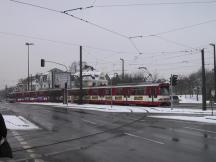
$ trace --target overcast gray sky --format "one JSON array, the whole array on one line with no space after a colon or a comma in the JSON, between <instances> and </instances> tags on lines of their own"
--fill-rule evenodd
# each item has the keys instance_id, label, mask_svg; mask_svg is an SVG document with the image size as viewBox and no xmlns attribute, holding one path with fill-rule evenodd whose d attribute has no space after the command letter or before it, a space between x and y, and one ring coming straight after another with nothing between
<instances>
[{"instance_id":1,"label":"overcast gray sky","mask_svg":"<svg viewBox=\"0 0 216 162\"><path fill-rule=\"evenodd\" d=\"M143 36L156 34L162 32L208 21L211 22L185 29L162 34L158 36L151 36L133 39L137 49L132 44L130 40L121 36L101 29L71 17L64 14L52 12L38 8L15 3L8 0L1 0L0 11L0 18L1 22L0 29L0 75L0 89L7 85L15 85L19 78L27 77L27 48L24 42L32 42L36 45L30 47L30 74L35 74L38 72L45 72L54 67L63 68L47 63L45 68L40 68L40 59L44 58L47 60L54 61L69 65L74 61L79 61L79 45L83 45L83 59L100 71L113 73L113 71L121 73L121 63L120 58L125 58L125 69L127 73L136 72L139 66L144 66L148 68L151 73L157 73L162 77L168 78L172 74L177 74L186 75L199 69L201 65L201 55L198 49L205 48L206 64L206 68L213 69L213 48L207 44L211 42L216 43L216 22L211 20L216 20L216 2L205 0L200 0L200 2L210 2L205 4L200 3L194 4L162 4L172 2L183 2L179 0L95 0L81 0L77 1L73 0L23 0L21 1L62 11L69 9L90 6L99 6L84 10L77 10L70 13L111 30L113 30L128 37L143 35ZM157 3L157 5L145 5L122 7L98 7L103 5L128 4L142 4L145 3ZM184 0L185 2L193 2L190 0ZM182 52L188 50L193 52ZM143 53L138 55L138 51Z\"/></svg>"}]
</instances>

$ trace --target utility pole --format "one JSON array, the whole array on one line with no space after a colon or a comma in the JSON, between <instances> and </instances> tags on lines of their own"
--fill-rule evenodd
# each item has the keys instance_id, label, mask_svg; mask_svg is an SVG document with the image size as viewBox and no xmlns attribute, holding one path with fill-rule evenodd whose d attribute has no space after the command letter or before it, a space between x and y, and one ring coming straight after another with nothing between
<instances>
[{"instance_id":1,"label":"utility pole","mask_svg":"<svg viewBox=\"0 0 216 162\"><path fill-rule=\"evenodd\" d=\"M30 84L31 82L30 87L30 91L32 91L32 73L30 76Z\"/></svg>"},{"instance_id":2,"label":"utility pole","mask_svg":"<svg viewBox=\"0 0 216 162\"><path fill-rule=\"evenodd\" d=\"M171 98L171 110L173 110L173 75L171 73L170 84L171 84L170 86L171 96L170 94Z\"/></svg>"},{"instance_id":3,"label":"utility pole","mask_svg":"<svg viewBox=\"0 0 216 162\"><path fill-rule=\"evenodd\" d=\"M210 44L212 47L213 45L214 55L214 89L216 93L216 53L215 44L211 43ZM214 102L216 102L216 96L214 96Z\"/></svg>"},{"instance_id":4,"label":"utility pole","mask_svg":"<svg viewBox=\"0 0 216 162\"><path fill-rule=\"evenodd\" d=\"M9 99L7 98L8 96L8 91L7 84L5 86L5 97L6 101Z\"/></svg>"},{"instance_id":5,"label":"utility pole","mask_svg":"<svg viewBox=\"0 0 216 162\"><path fill-rule=\"evenodd\" d=\"M83 88L82 81L83 81L82 74L82 46L80 46L80 89L79 100L79 104L82 104L83 91L82 93L83 90Z\"/></svg>"},{"instance_id":6,"label":"utility pole","mask_svg":"<svg viewBox=\"0 0 216 162\"><path fill-rule=\"evenodd\" d=\"M120 58L120 59L122 62L122 81L124 78L124 59Z\"/></svg>"},{"instance_id":7,"label":"utility pole","mask_svg":"<svg viewBox=\"0 0 216 162\"><path fill-rule=\"evenodd\" d=\"M28 81L27 85L28 83L27 88L28 92L29 90L29 46L26 42L26 44L28 47L28 76L27 83Z\"/></svg>"},{"instance_id":8,"label":"utility pole","mask_svg":"<svg viewBox=\"0 0 216 162\"><path fill-rule=\"evenodd\" d=\"M112 80L114 78L111 78L111 86L110 90L112 91L110 91L111 97L111 109L112 107L113 103L113 99L112 96L113 98L112 89L113 85Z\"/></svg>"},{"instance_id":9,"label":"utility pole","mask_svg":"<svg viewBox=\"0 0 216 162\"><path fill-rule=\"evenodd\" d=\"M204 54L204 49L201 50L202 65L202 110L206 110L206 84L205 69Z\"/></svg>"}]
</instances>

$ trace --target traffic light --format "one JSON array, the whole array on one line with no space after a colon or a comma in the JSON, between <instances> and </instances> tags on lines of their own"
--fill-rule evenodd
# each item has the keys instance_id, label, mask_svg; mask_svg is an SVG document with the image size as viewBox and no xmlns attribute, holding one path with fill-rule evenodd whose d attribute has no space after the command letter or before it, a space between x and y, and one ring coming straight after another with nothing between
<instances>
[{"instance_id":1,"label":"traffic light","mask_svg":"<svg viewBox=\"0 0 216 162\"><path fill-rule=\"evenodd\" d=\"M41 67L45 67L45 60L43 59L41 59Z\"/></svg>"},{"instance_id":2,"label":"traffic light","mask_svg":"<svg viewBox=\"0 0 216 162\"><path fill-rule=\"evenodd\" d=\"M176 86L177 84L178 75L172 75L171 78L170 83L171 81L172 86Z\"/></svg>"}]
</instances>

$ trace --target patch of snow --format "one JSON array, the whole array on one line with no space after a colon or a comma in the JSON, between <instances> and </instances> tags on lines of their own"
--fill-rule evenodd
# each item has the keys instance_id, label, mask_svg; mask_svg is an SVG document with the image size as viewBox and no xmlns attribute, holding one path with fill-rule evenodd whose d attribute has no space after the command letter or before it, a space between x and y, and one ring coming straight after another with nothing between
<instances>
[{"instance_id":1,"label":"patch of snow","mask_svg":"<svg viewBox=\"0 0 216 162\"><path fill-rule=\"evenodd\" d=\"M39 127L29 121L23 117L21 116L7 115L3 115L3 119L4 118L7 129L16 130L26 130L39 129Z\"/></svg>"},{"instance_id":2,"label":"patch of snow","mask_svg":"<svg viewBox=\"0 0 216 162\"><path fill-rule=\"evenodd\" d=\"M202 95L198 95L198 99L197 101L197 96L195 95L191 96L193 95L178 95L180 101L178 102L183 103L202 103Z\"/></svg>"},{"instance_id":3,"label":"patch of snow","mask_svg":"<svg viewBox=\"0 0 216 162\"><path fill-rule=\"evenodd\" d=\"M211 123L216 124L216 117L214 116L210 116L212 117L208 116L199 117L189 116L149 116L147 117L157 118L172 119L177 120L192 121L198 122Z\"/></svg>"},{"instance_id":4,"label":"patch of snow","mask_svg":"<svg viewBox=\"0 0 216 162\"><path fill-rule=\"evenodd\" d=\"M216 116L206 116L205 118L207 119L216 120Z\"/></svg>"}]
</instances>

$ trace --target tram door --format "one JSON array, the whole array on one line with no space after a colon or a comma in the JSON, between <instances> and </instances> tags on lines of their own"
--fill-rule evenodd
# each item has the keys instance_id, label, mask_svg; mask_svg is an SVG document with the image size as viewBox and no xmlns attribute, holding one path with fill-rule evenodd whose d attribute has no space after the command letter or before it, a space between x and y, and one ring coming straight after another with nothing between
<instances>
[{"instance_id":1,"label":"tram door","mask_svg":"<svg viewBox=\"0 0 216 162\"><path fill-rule=\"evenodd\" d=\"M156 99L157 97L157 87L151 86L152 87L147 87L149 88L148 91L149 97L149 101L153 103Z\"/></svg>"}]
</instances>

